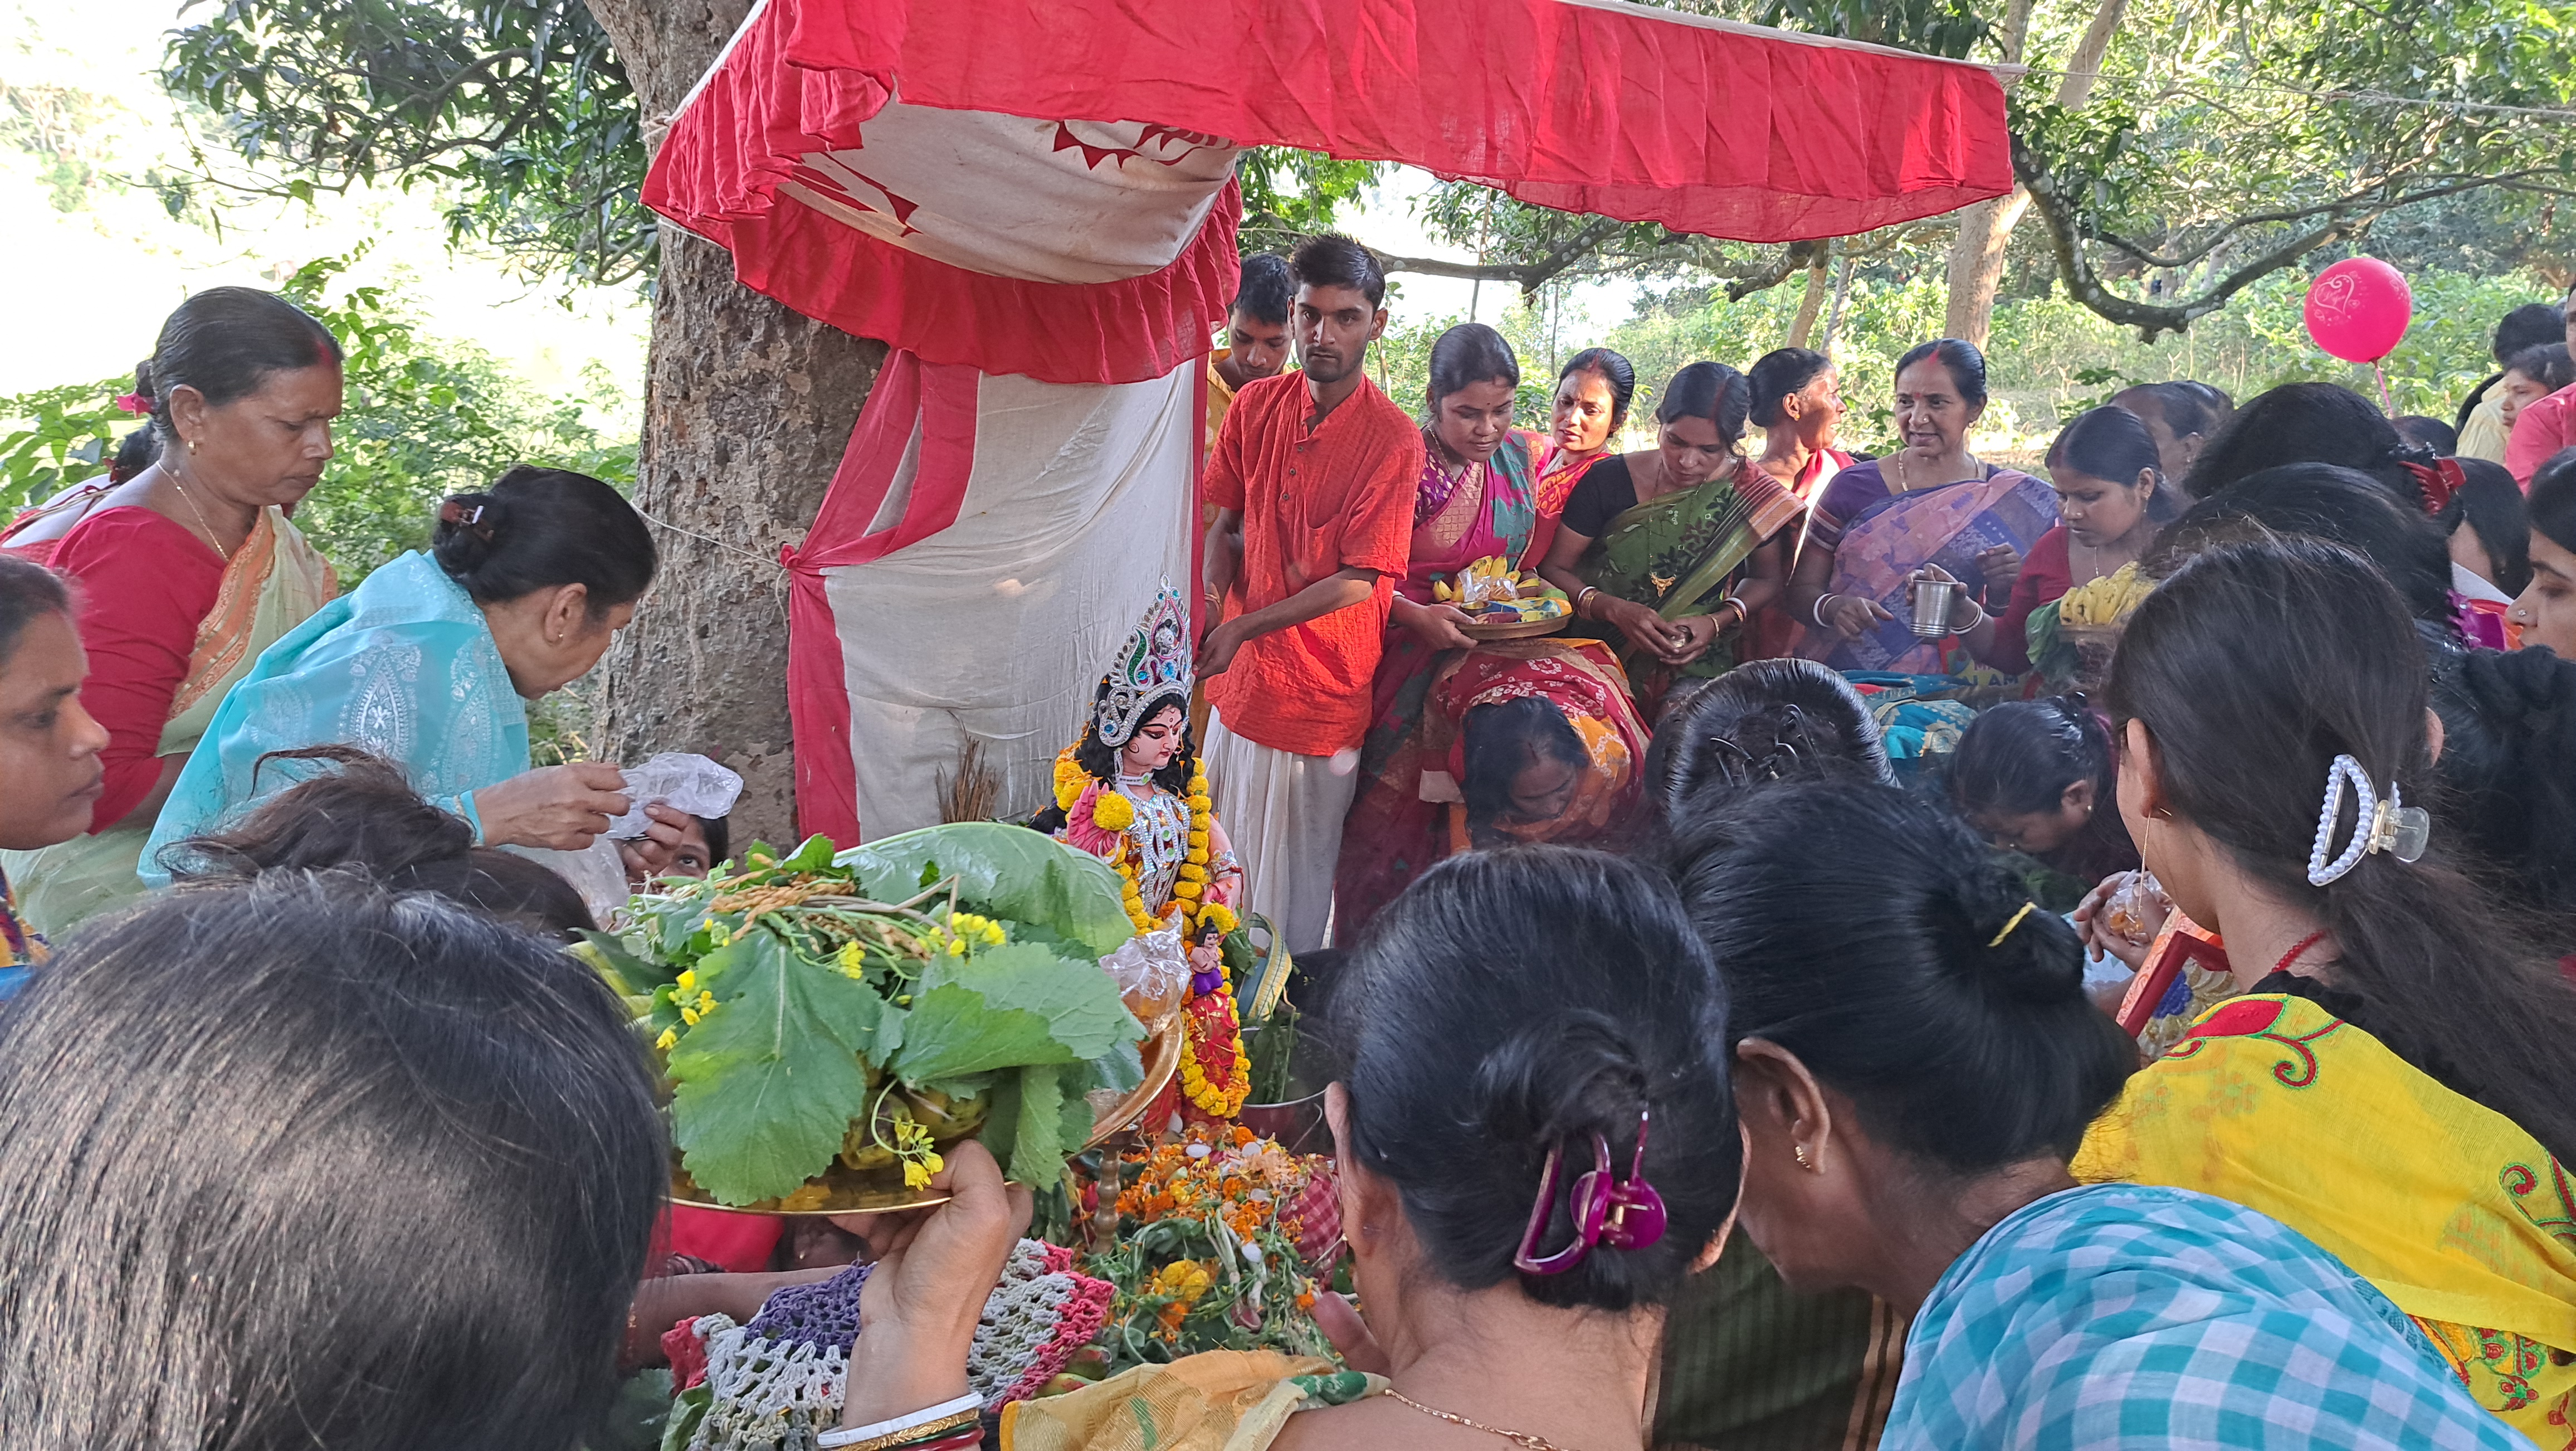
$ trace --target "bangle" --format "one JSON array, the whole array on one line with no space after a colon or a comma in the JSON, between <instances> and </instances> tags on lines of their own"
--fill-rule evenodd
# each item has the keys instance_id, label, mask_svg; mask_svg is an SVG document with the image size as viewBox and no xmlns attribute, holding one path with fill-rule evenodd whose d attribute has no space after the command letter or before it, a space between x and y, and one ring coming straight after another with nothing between
<instances>
[{"instance_id":1,"label":"bangle","mask_svg":"<svg viewBox=\"0 0 2576 1451\"><path fill-rule=\"evenodd\" d=\"M1721 599L1719 608L1733 607L1736 614L1736 623L1739 627L1749 623L1749 612L1740 597L1729 595Z\"/></svg>"},{"instance_id":2,"label":"bangle","mask_svg":"<svg viewBox=\"0 0 2576 1451\"><path fill-rule=\"evenodd\" d=\"M1586 585L1578 593L1573 603L1571 612L1578 618L1588 619L1592 618L1586 613L1590 600L1601 592L1597 587Z\"/></svg>"},{"instance_id":3,"label":"bangle","mask_svg":"<svg viewBox=\"0 0 2576 1451\"><path fill-rule=\"evenodd\" d=\"M971 1409L900 1430L860 1440L835 1440L830 1438L851 1436L849 1431L824 1432L816 1437L816 1446L841 1451L928 1451L935 1446L980 1444L981 1428L978 1410Z\"/></svg>"},{"instance_id":4,"label":"bangle","mask_svg":"<svg viewBox=\"0 0 2576 1451\"><path fill-rule=\"evenodd\" d=\"M1962 635L1972 631L1989 618L1988 613L1983 605L1971 597L1968 601L1976 611L1976 617L1965 626L1954 626L1950 632L1954 635Z\"/></svg>"},{"instance_id":5,"label":"bangle","mask_svg":"<svg viewBox=\"0 0 2576 1451\"><path fill-rule=\"evenodd\" d=\"M971 1392L946 1402L904 1415L857 1427L824 1431L817 1438L817 1445L828 1451L870 1451L923 1438L935 1431L944 1432L953 1428L948 1423L964 1424L959 1418L973 1419L980 1409L982 1397Z\"/></svg>"},{"instance_id":6,"label":"bangle","mask_svg":"<svg viewBox=\"0 0 2576 1451\"><path fill-rule=\"evenodd\" d=\"M1837 597L1833 594L1828 593L1819 596L1815 603L1811 608L1811 619L1817 628L1827 628L1821 616L1822 605L1828 601Z\"/></svg>"}]
</instances>

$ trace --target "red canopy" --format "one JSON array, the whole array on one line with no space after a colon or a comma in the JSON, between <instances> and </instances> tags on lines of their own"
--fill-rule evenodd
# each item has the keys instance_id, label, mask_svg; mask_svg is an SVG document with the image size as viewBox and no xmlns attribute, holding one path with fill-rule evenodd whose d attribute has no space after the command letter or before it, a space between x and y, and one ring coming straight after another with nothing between
<instances>
[{"instance_id":1,"label":"red canopy","mask_svg":"<svg viewBox=\"0 0 2576 1451\"><path fill-rule=\"evenodd\" d=\"M1985 67L1727 23L1608 0L766 0L675 119L646 181L645 201L681 226L730 247L743 281L814 317L949 361L1065 382L1143 380L1198 354L1234 287L1231 238L1191 217L1155 265L1067 273L981 265L913 239L920 188L870 182L862 129L890 108L993 113L1054 123L1138 123L1113 136L1056 125L1052 148L1088 171L1192 142L1209 151L1266 143L1410 163L1543 205L1755 242L1843 235L1951 210L2011 188L2002 87ZM983 174L1001 194L1009 180L962 161L948 175ZM922 127L896 128L915 152ZM877 215L902 225L853 228Z\"/></svg>"}]
</instances>

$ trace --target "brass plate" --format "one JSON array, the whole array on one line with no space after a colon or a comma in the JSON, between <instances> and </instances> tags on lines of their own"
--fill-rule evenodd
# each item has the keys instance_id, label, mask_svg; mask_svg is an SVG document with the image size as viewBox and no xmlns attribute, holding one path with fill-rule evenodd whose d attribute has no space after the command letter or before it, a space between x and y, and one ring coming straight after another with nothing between
<instances>
[{"instance_id":1,"label":"brass plate","mask_svg":"<svg viewBox=\"0 0 2576 1451\"><path fill-rule=\"evenodd\" d=\"M899 1164L854 1171L836 1160L824 1174L808 1181L807 1188L821 1187L821 1197L788 1210L775 1198L749 1206L730 1206L715 1201L689 1177L673 1151L670 1195L675 1203L736 1213L764 1215L806 1215L863 1213L927 1207L948 1201L948 1194L906 1189ZM1176 1013L1159 1036L1150 1042L1141 1084L1107 1112L1098 1114L1083 1149L1095 1148L1131 1126L1176 1075L1186 1044L1183 1017Z\"/></svg>"},{"instance_id":2,"label":"brass plate","mask_svg":"<svg viewBox=\"0 0 2576 1451\"><path fill-rule=\"evenodd\" d=\"M1468 623L1457 627L1469 638L1482 641L1522 639L1555 634L1564 630L1572 620L1570 614L1547 618L1499 623Z\"/></svg>"}]
</instances>

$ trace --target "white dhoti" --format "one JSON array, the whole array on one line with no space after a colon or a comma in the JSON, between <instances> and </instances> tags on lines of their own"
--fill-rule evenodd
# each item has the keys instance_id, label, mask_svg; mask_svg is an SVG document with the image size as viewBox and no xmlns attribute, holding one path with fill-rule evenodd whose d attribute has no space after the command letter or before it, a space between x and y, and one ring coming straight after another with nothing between
<instances>
[{"instance_id":1,"label":"white dhoti","mask_svg":"<svg viewBox=\"0 0 2576 1451\"><path fill-rule=\"evenodd\" d=\"M1220 715L1210 714L1204 753L1214 809L1245 872L1245 909L1269 918L1293 955L1323 946L1331 923L1334 882L1344 822L1358 784L1355 752L1337 765L1334 757L1301 755L1268 747L1226 730Z\"/></svg>"}]
</instances>

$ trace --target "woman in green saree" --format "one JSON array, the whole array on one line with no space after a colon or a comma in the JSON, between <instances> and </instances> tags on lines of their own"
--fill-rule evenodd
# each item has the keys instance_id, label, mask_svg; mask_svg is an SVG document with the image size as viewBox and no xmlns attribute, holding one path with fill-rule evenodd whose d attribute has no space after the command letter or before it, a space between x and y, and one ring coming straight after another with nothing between
<instances>
[{"instance_id":1,"label":"woman in green saree","mask_svg":"<svg viewBox=\"0 0 2576 1451\"><path fill-rule=\"evenodd\" d=\"M1787 578L1787 532L1800 510L1795 495L1746 459L1742 447L1751 394L1743 374L1721 364L1698 361L1674 374L1656 410L1658 447L1614 456L1593 465L1572 493L1540 573L1572 598L1578 621L1571 631L1626 644L1625 659L1643 713L1650 721L1666 690L1677 680L1718 676L1734 666L1743 622L1779 594Z\"/></svg>"}]
</instances>

